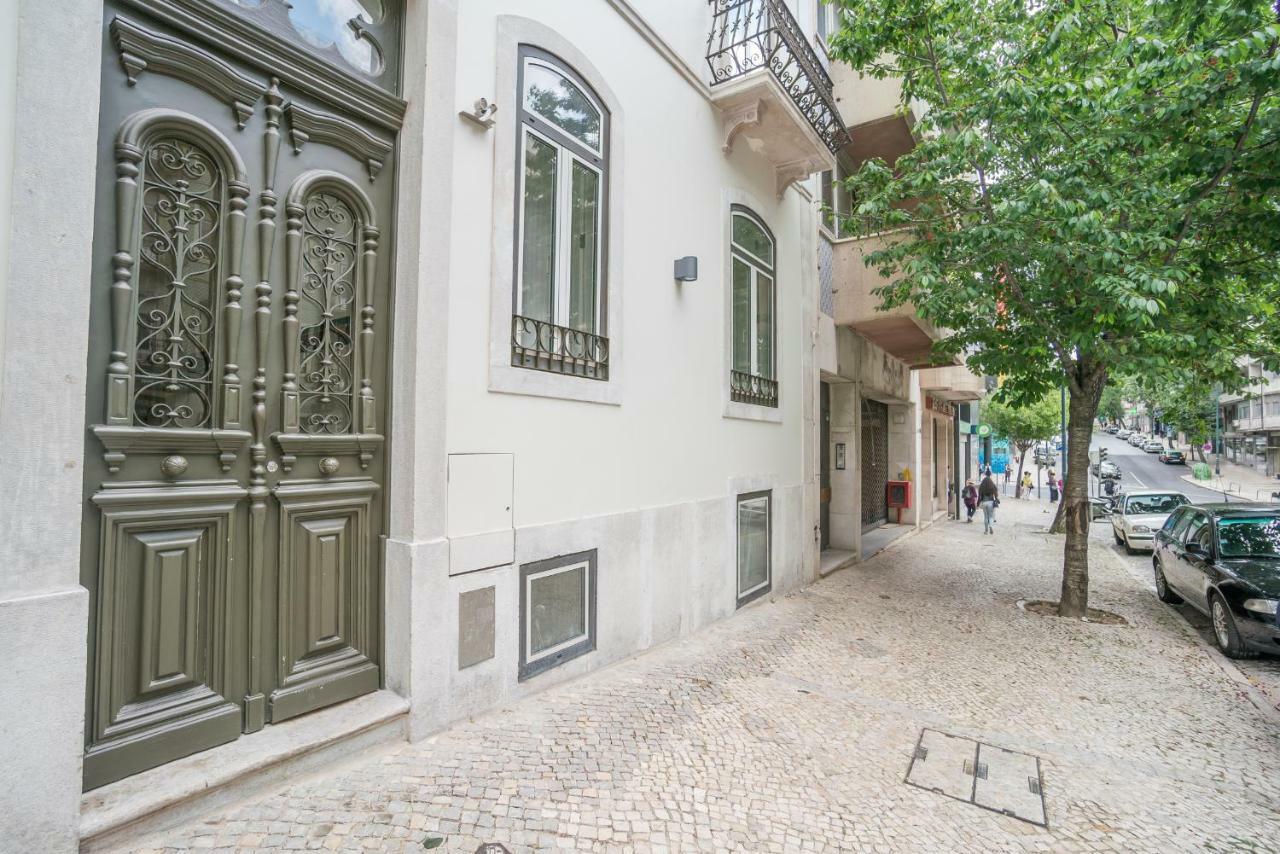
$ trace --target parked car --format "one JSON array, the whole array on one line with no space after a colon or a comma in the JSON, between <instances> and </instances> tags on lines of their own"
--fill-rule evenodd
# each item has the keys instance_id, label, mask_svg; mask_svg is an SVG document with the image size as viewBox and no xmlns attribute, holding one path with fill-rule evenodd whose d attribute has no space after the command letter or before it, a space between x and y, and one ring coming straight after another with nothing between
<instances>
[{"instance_id":1,"label":"parked car","mask_svg":"<svg viewBox=\"0 0 1280 854\"><path fill-rule=\"evenodd\" d=\"M1211 618L1215 643L1223 653L1232 658L1250 657L1257 652L1280 653L1280 625L1277 621L1277 607L1280 600L1280 506L1245 502L1191 504L1178 509L1157 534L1152 562L1159 600L1173 605L1185 601Z\"/></svg>"},{"instance_id":2,"label":"parked car","mask_svg":"<svg viewBox=\"0 0 1280 854\"><path fill-rule=\"evenodd\" d=\"M1104 479L1120 477L1120 470L1117 464L1109 460L1104 460L1099 463L1092 463L1090 467L1091 473L1100 478Z\"/></svg>"},{"instance_id":3,"label":"parked car","mask_svg":"<svg viewBox=\"0 0 1280 854\"><path fill-rule=\"evenodd\" d=\"M1163 442L1157 439L1149 439L1142 446L1143 450L1148 453L1160 453L1166 448Z\"/></svg>"},{"instance_id":4,"label":"parked car","mask_svg":"<svg viewBox=\"0 0 1280 854\"><path fill-rule=\"evenodd\" d=\"M1175 449L1169 449L1162 452L1158 458L1161 462L1168 464L1175 464L1180 465L1185 464L1185 456L1183 452Z\"/></svg>"},{"instance_id":5,"label":"parked car","mask_svg":"<svg viewBox=\"0 0 1280 854\"><path fill-rule=\"evenodd\" d=\"M1051 450L1047 448L1041 448L1039 447L1035 449L1033 456L1033 461L1035 465L1049 466L1054 464L1055 460L1055 456Z\"/></svg>"},{"instance_id":6,"label":"parked car","mask_svg":"<svg viewBox=\"0 0 1280 854\"><path fill-rule=\"evenodd\" d=\"M1190 503L1186 495L1174 490L1132 490L1123 494L1117 502L1112 516L1113 536L1117 544L1122 545L1128 554L1135 554L1139 549L1146 550L1153 548L1154 535L1165 523L1171 513L1180 507Z\"/></svg>"},{"instance_id":7,"label":"parked car","mask_svg":"<svg viewBox=\"0 0 1280 854\"><path fill-rule=\"evenodd\" d=\"M1109 518L1114 510L1116 499L1112 497L1094 496L1090 496L1089 500L1091 512L1091 521L1098 521L1104 519Z\"/></svg>"},{"instance_id":8,"label":"parked car","mask_svg":"<svg viewBox=\"0 0 1280 854\"><path fill-rule=\"evenodd\" d=\"M1134 433L1128 440L1131 445L1135 447L1140 447L1145 444L1146 440L1145 436L1139 433Z\"/></svg>"},{"instance_id":9,"label":"parked car","mask_svg":"<svg viewBox=\"0 0 1280 854\"><path fill-rule=\"evenodd\" d=\"M1117 438L1123 439L1127 439L1133 432L1125 428L1120 428L1114 432Z\"/></svg>"}]
</instances>

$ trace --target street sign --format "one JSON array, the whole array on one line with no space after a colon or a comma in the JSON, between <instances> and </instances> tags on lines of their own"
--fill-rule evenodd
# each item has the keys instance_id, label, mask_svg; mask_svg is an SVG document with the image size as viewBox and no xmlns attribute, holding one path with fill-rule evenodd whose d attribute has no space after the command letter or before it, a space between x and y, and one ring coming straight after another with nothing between
<instances>
[{"instance_id":1,"label":"street sign","mask_svg":"<svg viewBox=\"0 0 1280 854\"><path fill-rule=\"evenodd\" d=\"M984 424L978 426L977 430L977 434L981 437L988 437L991 433L991 429L990 425Z\"/></svg>"}]
</instances>

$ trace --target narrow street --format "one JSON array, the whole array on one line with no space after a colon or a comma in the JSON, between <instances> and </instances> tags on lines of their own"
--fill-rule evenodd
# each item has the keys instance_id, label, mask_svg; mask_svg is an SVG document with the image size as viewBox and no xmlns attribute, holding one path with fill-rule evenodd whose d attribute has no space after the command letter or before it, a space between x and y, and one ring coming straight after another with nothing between
<instances>
[{"instance_id":1,"label":"narrow street","mask_svg":"<svg viewBox=\"0 0 1280 854\"><path fill-rule=\"evenodd\" d=\"M1062 542L1040 532L1047 519L1040 501L1006 501L999 510L996 536L983 537L980 525L944 521L789 597L766 599L710 629L413 744L385 750L151 841L151 851L316 849L418 851L439 839L438 850L473 852L484 842L501 842L509 851L1228 851L1271 851L1280 833L1280 781L1273 762L1280 753L1280 715L1244 685L1238 671L1207 649L1181 616L1156 601L1140 560L1115 560L1096 524L1091 605L1121 615L1127 625L1103 625L1032 615L1019 601L1056 597ZM977 778L959 760L980 741Z\"/></svg>"},{"instance_id":2,"label":"narrow street","mask_svg":"<svg viewBox=\"0 0 1280 854\"><path fill-rule=\"evenodd\" d=\"M1094 444L1107 449L1111 458L1122 470L1122 483L1125 489L1142 488L1167 489L1181 492L1194 502L1216 502L1224 500L1224 494L1188 482L1181 477L1190 473L1190 464L1182 466L1161 464L1156 455L1143 452L1124 441L1103 433L1094 433ZM1280 657L1258 657L1229 663L1225 666L1238 668L1253 686L1263 693L1272 707L1280 709ZM1094 524L1095 549L1105 548L1113 552L1147 588L1154 597L1154 584L1150 552L1127 556L1122 547L1116 545L1110 535L1111 528L1108 523L1100 522ZM1164 606L1181 614L1198 633L1209 648L1213 646L1210 619L1187 603L1175 606Z\"/></svg>"}]
</instances>

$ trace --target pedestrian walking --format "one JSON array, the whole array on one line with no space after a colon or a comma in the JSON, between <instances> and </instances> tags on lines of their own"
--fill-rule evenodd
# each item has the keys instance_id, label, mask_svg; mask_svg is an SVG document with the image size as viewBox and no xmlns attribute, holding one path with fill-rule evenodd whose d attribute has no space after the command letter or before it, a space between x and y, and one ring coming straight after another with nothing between
<instances>
[{"instance_id":1,"label":"pedestrian walking","mask_svg":"<svg viewBox=\"0 0 1280 854\"><path fill-rule=\"evenodd\" d=\"M961 494L962 500L966 508L967 514L967 523L972 523L978 504L978 491L972 479L967 479Z\"/></svg>"},{"instance_id":2,"label":"pedestrian walking","mask_svg":"<svg viewBox=\"0 0 1280 854\"><path fill-rule=\"evenodd\" d=\"M994 534L993 526L995 519L995 510L999 503L999 491L992 477L988 474L981 482L978 488L978 500L983 513L984 534Z\"/></svg>"},{"instance_id":3,"label":"pedestrian walking","mask_svg":"<svg viewBox=\"0 0 1280 854\"><path fill-rule=\"evenodd\" d=\"M1056 503L1059 497L1060 483L1054 470L1051 467L1048 472L1049 499L1051 503Z\"/></svg>"},{"instance_id":4,"label":"pedestrian walking","mask_svg":"<svg viewBox=\"0 0 1280 854\"><path fill-rule=\"evenodd\" d=\"M1030 493L1033 486L1033 480L1030 472L1024 472L1022 480L1022 497L1027 500L1031 497Z\"/></svg>"}]
</instances>

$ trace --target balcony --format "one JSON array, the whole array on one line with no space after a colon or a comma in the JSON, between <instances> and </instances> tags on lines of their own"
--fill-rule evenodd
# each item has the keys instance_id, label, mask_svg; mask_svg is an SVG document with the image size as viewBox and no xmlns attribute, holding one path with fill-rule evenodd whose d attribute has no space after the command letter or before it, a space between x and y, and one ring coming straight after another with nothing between
<instances>
[{"instance_id":1,"label":"balcony","mask_svg":"<svg viewBox=\"0 0 1280 854\"><path fill-rule=\"evenodd\" d=\"M706 56L711 76L712 100L722 113L725 152L729 153L740 139L753 151L766 157L774 166L777 192L780 197L789 185L812 174L834 168L836 154L849 140L832 92L832 81L783 0L709 0L713 15Z\"/></svg>"},{"instance_id":2,"label":"balcony","mask_svg":"<svg viewBox=\"0 0 1280 854\"><path fill-rule=\"evenodd\" d=\"M960 402L977 400L983 397L986 391L986 384L984 378L974 374L966 365L935 367L921 370L919 375L920 389L936 397L954 402Z\"/></svg>"},{"instance_id":3,"label":"balcony","mask_svg":"<svg viewBox=\"0 0 1280 854\"><path fill-rule=\"evenodd\" d=\"M872 291L889 283L876 269L865 265L865 256L888 245L891 236L878 234L836 241L833 247L834 317L836 324L849 327L912 368L942 367L959 364L958 359L939 362L932 352L932 345L943 337L943 332L918 315L913 305L907 303L885 311L880 310L882 300Z\"/></svg>"}]
</instances>

